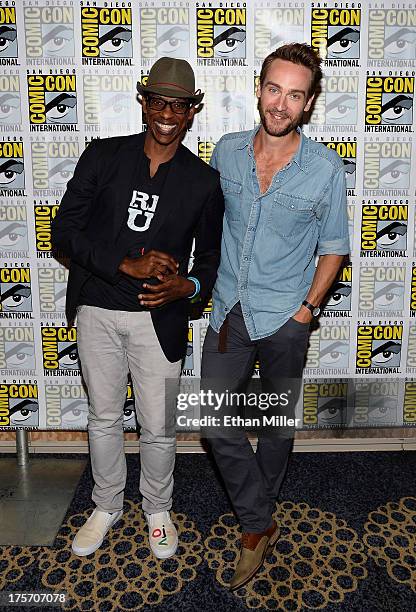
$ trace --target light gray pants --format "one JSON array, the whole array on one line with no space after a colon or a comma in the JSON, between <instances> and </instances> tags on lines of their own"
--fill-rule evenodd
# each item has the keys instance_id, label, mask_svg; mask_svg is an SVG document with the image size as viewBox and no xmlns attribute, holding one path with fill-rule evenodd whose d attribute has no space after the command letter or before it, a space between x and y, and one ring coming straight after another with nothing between
<instances>
[{"instance_id":1,"label":"light gray pants","mask_svg":"<svg viewBox=\"0 0 416 612\"><path fill-rule=\"evenodd\" d=\"M155 332L150 313L146 311L140 312L115 311L84 305L78 308L77 321L77 341L83 377L87 385L90 405L88 421L89 440L92 469L95 484L92 498L99 510L110 512L122 510L126 475L123 428L123 411L126 395L128 370L130 370L133 386L137 419L141 427L140 442L141 471L139 488L143 498L142 508L145 512L152 513L170 510L172 504L173 476L176 447L176 438L171 431L166 435L166 418L174 420L173 401L168 402L171 407L166 415L165 388L165 379L179 379L181 361L172 363L168 361L161 348Z\"/></svg>"}]
</instances>

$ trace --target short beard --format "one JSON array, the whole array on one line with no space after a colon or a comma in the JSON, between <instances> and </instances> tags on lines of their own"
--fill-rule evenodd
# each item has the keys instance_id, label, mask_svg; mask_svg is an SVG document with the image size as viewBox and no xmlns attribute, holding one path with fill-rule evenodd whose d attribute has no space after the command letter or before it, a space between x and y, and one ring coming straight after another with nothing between
<instances>
[{"instance_id":1,"label":"short beard","mask_svg":"<svg viewBox=\"0 0 416 612\"><path fill-rule=\"evenodd\" d=\"M261 106L260 97L258 100L257 106L263 128L269 136L280 137L287 135L298 128L302 124L303 116L303 112L300 117L296 117L294 120L290 121L288 125L284 129L278 130L273 130L268 127L267 122L266 115L263 110Z\"/></svg>"}]
</instances>

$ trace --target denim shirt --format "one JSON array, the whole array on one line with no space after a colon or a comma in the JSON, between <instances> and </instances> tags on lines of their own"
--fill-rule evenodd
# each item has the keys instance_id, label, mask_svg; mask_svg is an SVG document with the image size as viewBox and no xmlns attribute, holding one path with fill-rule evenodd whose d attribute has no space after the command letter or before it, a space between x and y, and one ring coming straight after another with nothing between
<instances>
[{"instance_id":1,"label":"denim shirt","mask_svg":"<svg viewBox=\"0 0 416 612\"><path fill-rule=\"evenodd\" d=\"M275 174L267 192L261 194L256 172L253 143L258 127L251 131L227 134L218 141L210 164L220 172L222 189L225 197L225 211L220 264L213 294L213 309L209 324L218 332L228 312L239 300L250 339L255 340L274 334L299 308L310 288L315 270L315 255L335 254L344 255L349 253L349 244L344 163L336 152L308 138L299 130L301 138L298 150L289 163Z\"/></svg>"}]
</instances>

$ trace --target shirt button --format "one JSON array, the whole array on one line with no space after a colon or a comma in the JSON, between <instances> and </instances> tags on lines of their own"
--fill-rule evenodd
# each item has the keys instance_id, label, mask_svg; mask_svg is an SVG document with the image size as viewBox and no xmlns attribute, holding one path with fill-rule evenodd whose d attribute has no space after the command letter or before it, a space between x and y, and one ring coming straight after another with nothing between
<instances>
[{"instance_id":1,"label":"shirt button","mask_svg":"<svg viewBox=\"0 0 416 612\"><path fill-rule=\"evenodd\" d=\"M225 306L224 311L227 312L228 310L227 306L226 308Z\"/></svg>"},{"instance_id":2,"label":"shirt button","mask_svg":"<svg viewBox=\"0 0 416 612\"><path fill-rule=\"evenodd\" d=\"M247 287L247 285L242 285L241 287L242 289L246 289Z\"/></svg>"},{"instance_id":3,"label":"shirt button","mask_svg":"<svg viewBox=\"0 0 416 612\"><path fill-rule=\"evenodd\" d=\"M292 203L291 208L292 209L294 209L294 205Z\"/></svg>"},{"instance_id":4,"label":"shirt button","mask_svg":"<svg viewBox=\"0 0 416 612\"><path fill-rule=\"evenodd\" d=\"M248 261L249 258L248 257L244 257L244 260L247 261Z\"/></svg>"}]
</instances>

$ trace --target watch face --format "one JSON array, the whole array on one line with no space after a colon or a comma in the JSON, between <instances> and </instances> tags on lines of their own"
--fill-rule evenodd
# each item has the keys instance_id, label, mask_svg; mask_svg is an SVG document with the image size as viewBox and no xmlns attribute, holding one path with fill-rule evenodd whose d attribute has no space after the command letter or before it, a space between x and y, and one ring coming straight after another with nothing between
<instances>
[{"instance_id":1,"label":"watch face","mask_svg":"<svg viewBox=\"0 0 416 612\"><path fill-rule=\"evenodd\" d=\"M319 307L315 307L312 312L313 316L316 317L320 314L321 310Z\"/></svg>"}]
</instances>

